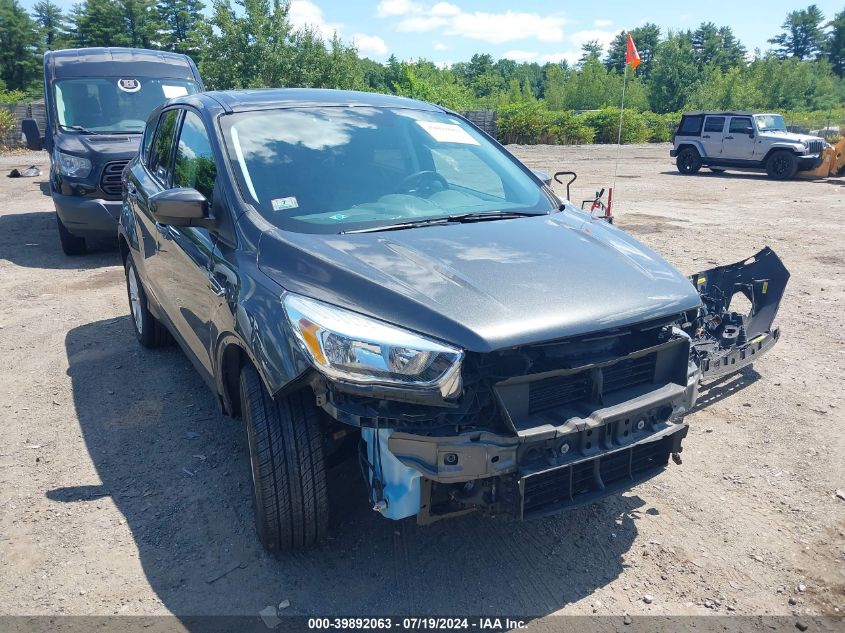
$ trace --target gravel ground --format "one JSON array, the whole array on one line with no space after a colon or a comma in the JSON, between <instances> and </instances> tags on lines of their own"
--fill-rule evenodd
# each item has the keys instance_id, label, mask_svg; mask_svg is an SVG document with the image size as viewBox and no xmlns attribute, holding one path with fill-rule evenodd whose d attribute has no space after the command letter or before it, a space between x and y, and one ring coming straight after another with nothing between
<instances>
[{"instance_id":1,"label":"gravel ground","mask_svg":"<svg viewBox=\"0 0 845 633\"><path fill-rule=\"evenodd\" d=\"M394 524L369 511L356 467L333 473L333 538L316 549L275 558L263 553L254 534L245 436L239 424L218 414L212 396L178 348L152 352L138 347L130 329L122 271L115 250L71 259L61 255L50 198L43 194L44 179L0 179L0 429L0 614L257 614L264 606L290 600L286 614L484 613L577 614L765 614L806 616L845 613L845 500L835 493L845 488L845 334L845 233L841 225L845 180L777 183L749 174L679 176L668 158L668 146L625 146L615 191L617 224L655 248L686 273L739 260L770 244L793 273L778 319L784 335L772 352L740 376L706 389L685 444L684 463L625 494L563 516L523 524L469 516L420 528L411 520ZM615 147L511 147L531 168L578 170L572 197L579 201L612 181ZM46 153L0 155L0 173L35 163L46 169Z\"/></svg>"}]
</instances>

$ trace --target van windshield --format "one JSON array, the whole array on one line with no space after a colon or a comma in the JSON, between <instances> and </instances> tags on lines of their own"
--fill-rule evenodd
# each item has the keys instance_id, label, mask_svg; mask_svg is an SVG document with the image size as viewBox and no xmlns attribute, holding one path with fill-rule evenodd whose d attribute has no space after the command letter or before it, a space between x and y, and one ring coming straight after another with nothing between
<instances>
[{"instance_id":1,"label":"van windshield","mask_svg":"<svg viewBox=\"0 0 845 633\"><path fill-rule=\"evenodd\" d=\"M136 77L130 78L110 78L85 78L61 80L55 83L55 102L58 124L65 129L98 133L141 133L150 112L167 99L198 92L198 87L194 82L185 80Z\"/></svg>"},{"instance_id":2,"label":"van windshield","mask_svg":"<svg viewBox=\"0 0 845 633\"><path fill-rule=\"evenodd\" d=\"M429 221L457 214L546 214L557 208L533 179L482 134L457 117L441 112L394 108L327 106L292 108L238 113L220 118L227 145L244 196L271 223L282 229L308 233L339 233L418 221Z\"/></svg>"}]
</instances>

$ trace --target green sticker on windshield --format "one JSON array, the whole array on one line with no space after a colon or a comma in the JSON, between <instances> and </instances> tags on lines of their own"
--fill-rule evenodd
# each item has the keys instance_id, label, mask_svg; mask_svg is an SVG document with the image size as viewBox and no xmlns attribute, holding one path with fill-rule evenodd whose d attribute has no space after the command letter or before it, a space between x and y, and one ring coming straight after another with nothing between
<instances>
[{"instance_id":1,"label":"green sticker on windshield","mask_svg":"<svg viewBox=\"0 0 845 633\"><path fill-rule=\"evenodd\" d=\"M338 221L345 219L350 216L340 213L338 213L333 215L329 216L330 219Z\"/></svg>"},{"instance_id":2,"label":"green sticker on windshield","mask_svg":"<svg viewBox=\"0 0 845 633\"><path fill-rule=\"evenodd\" d=\"M288 197L280 198L271 200L271 206L274 211L281 211L298 207L298 202L295 196L290 196Z\"/></svg>"}]
</instances>

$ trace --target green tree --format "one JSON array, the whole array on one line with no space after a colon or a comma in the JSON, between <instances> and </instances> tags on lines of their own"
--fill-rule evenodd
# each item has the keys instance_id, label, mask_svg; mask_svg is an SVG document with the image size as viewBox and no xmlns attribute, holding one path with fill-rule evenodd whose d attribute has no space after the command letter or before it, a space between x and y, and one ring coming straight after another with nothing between
<instances>
[{"instance_id":1,"label":"green tree","mask_svg":"<svg viewBox=\"0 0 845 633\"><path fill-rule=\"evenodd\" d=\"M8 90L30 90L37 84L41 74L41 36L37 25L20 5L17 0L0 0L0 80Z\"/></svg>"},{"instance_id":2,"label":"green tree","mask_svg":"<svg viewBox=\"0 0 845 633\"><path fill-rule=\"evenodd\" d=\"M159 0L155 7L162 29L161 45L167 50L197 56L199 51L198 30L203 19L202 12L205 6L201 0Z\"/></svg>"},{"instance_id":3,"label":"green tree","mask_svg":"<svg viewBox=\"0 0 845 633\"><path fill-rule=\"evenodd\" d=\"M582 54L578 64L584 65L589 59L599 59L603 51L603 48L597 40L591 40L582 45L581 52Z\"/></svg>"},{"instance_id":4,"label":"green tree","mask_svg":"<svg viewBox=\"0 0 845 633\"><path fill-rule=\"evenodd\" d=\"M746 50L734 35L730 27L724 27L718 28L713 22L704 22L692 34L691 39L697 62L702 65L713 65L724 71L732 67L744 64Z\"/></svg>"},{"instance_id":5,"label":"green tree","mask_svg":"<svg viewBox=\"0 0 845 633\"><path fill-rule=\"evenodd\" d=\"M124 46L128 44L128 39L122 29L123 15L121 7L115 0L87 0L74 6L71 12L72 33L75 45L81 47L112 46Z\"/></svg>"},{"instance_id":6,"label":"green tree","mask_svg":"<svg viewBox=\"0 0 845 633\"><path fill-rule=\"evenodd\" d=\"M655 51L660 43L661 33L660 29L656 24L646 23L641 26L626 32L622 32L616 35L609 48L605 63L608 69L614 69L620 73L624 71L627 47L627 40L629 32L634 41L641 59L641 63L637 69L637 73L648 79L652 69Z\"/></svg>"},{"instance_id":7,"label":"green tree","mask_svg":"<svg viewBox=\"0 0 845 633\"><path fill-rule=\"evenodd\" d=\"M776 45L775 54L781 58L794 57L800 59L814 58L819 56L825 47L825 36L822 28L823 14L817 5L813 4L805 9L790 12L782 26L783 32L769 40L769 43Z\"/></svg>"},{"instance_id":8,"label":"green tree","mask_svg":"<svg viewBox=\"0 0 845 633\"><path fill-rule=\"evenodd\" d=\"M833 20L827 25L831 30L827 45L827 53L834 72L840 77L845 77L845 9L836 15Z\"/></svg>"},{"instance_id":9,"label":"green tree","mask_svg":"<svg viewBox=\"0 0 845 633\"><path fill-rule=\"evenodd\" d=\"M117 0L121 20L119 28L121 29L127 46L139 48L159 48L159 33L163 30L164 26L156 9L155 0Z\"/></svg>"},{"instance_id":10,"label":"green tree","mask_svg":"<svg viewBox=\"0 0 845 633\"><path fill-rule=\"evenodd\" d=\"M649 102L653 111L661 113L679 111L684 109L690 97L697 89L701 81L703 69L697 61L690 34L686 33L671 33L667 39L659 45L655 54L653 69L648 82Z\"/></svg>"},{"instance_id":11,"label":"green tree","mask_svg":"<svg viewBox=\"0 0 845 633\"><path fill-rule=\"evenodd\" d=\"M68 21L60 6L49 0L40 0L33 5L32 14L33 18L40 28L42 35L42 47L48 50L52 50L65 47L67 43L68 33Z\"/></svg>"}]
</instances>

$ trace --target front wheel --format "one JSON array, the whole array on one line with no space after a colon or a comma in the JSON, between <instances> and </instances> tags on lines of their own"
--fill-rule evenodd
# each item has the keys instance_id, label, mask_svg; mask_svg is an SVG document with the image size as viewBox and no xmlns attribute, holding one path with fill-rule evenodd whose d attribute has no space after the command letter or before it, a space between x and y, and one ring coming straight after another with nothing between
<instances>
[{"instance_id":1,"label":"front wheel","mask_svg":"<svg viewBox=\"0 0 845 633\"><path fill-rule=\"evenodd\" d=\"M798 164L797 156L788 150L781 150L773 153L769 158L766 164L766 170L769 177L776 180L787 180L793 178L797 172Z\"/></svg>"},{"instance_id":2,"label":"front wheel","mask_svg":"<svg viewBox=\"0 0 845 633\"><path fill-rule=\"evenodd\" d=\"M148 307L148 300L131 256L126 259L125 270L130 311L130 315L134 331L138 340L143 347L154 348L165 346L172 341L171 335L164 325L153 316Z\"/></svg>"},{"instance_id":3,"label":"front wheel","mask_svg":"<svg viewBox=\"0 0 845 633\"><path fill-rule=\"evenodd\" d=\"M691 175L697 173L700 169L702 165L701 157L695 149L691 147L686 147L679 152L676 159L676 165L680 173L686 175Z\"/></svg>"},{"instance_id":4,"label":"front wheel","mask_svg":"<svg viewBox=\"0 0 845 633\"><path fill-rule=\"evenodd\" d=\"M74 235L70 232L57 214L56 216L61 246L64 253L69 256L81 255L87 253L87 247L85 239Z\"/></svg>"},{"instance_id":5,"label":"front wheel","mask_svg":"<svg viewBox=\"0 0 845 633\"><path fill-rule=\"evenodd\" d=\"M285 397L273 399L265 388L256 369L250 365L245 365L240 374L241 411L247 431L254 492L256 526L260 542L270 552L287 551L315 544L325 536L328 526L328 494L319 411L310 390L305 389Z\"/></svg>"}]
</instances>

